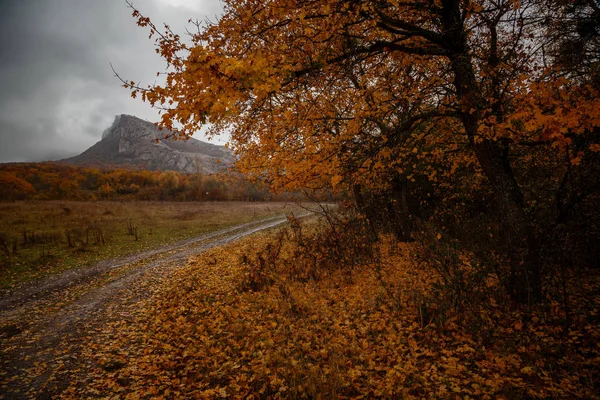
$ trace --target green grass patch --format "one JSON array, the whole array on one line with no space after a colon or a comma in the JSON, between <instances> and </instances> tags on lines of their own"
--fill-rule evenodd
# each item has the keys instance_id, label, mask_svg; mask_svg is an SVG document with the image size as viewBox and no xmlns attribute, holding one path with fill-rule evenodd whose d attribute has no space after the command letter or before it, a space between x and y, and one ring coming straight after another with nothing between
<instances>
[{"instance_id":1,"label":"green grass patch","mask_svg":"<svg viewBox=\"0 0 600 400\"><path fill-rule=\"evenodd\" d=\"M72 268L82 267L106 259L128 255L196 236L212 231L274 215L301 210L298 206L289 203L255 202L211 202L193 203L171 202L85 202L63 201L28 201L24 202L0 203L0 288L9 288L19 283Z\"/></svg>"}]
</instances>

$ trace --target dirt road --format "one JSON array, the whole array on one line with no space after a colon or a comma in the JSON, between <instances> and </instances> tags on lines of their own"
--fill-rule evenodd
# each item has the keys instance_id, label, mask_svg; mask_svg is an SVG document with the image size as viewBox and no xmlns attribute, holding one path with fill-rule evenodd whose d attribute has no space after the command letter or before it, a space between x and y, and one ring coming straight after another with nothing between
<instances>
[{"instance_id":1,"label":"dirt road","mask_svg":"<svg viewBox=\"0 0 600 400\"><path fill-rule=\"evenodd\" d=\"M283 224L288 220L283 216L277 216L221 230L149 251L122 258L103 261L91 267L69 271L24 286L12 291L0 293L0 399L38 399L55 398L73 381L84 382L91 362L81 357L83 346L103 328L113 323L127 321L138 302L148 298L172 272L184 265L189 256L230 242L247 235Z\"/></svg>"}]
</instances>

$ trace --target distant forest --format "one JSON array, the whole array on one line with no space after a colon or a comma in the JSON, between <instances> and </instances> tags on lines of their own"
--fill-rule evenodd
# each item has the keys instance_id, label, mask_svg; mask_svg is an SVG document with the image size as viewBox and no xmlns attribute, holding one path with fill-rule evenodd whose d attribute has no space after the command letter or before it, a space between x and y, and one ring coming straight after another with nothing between
<instances>
[{"instance_id":1,"label":"distant forest","mask_svg":"<svg viewBox=\"0 0 600 400\"><path fill-rule=\"evenodd\" d=\"M80 200L84 201L107 200L217 201L224 200L259 201L272 200L289 200L294 198L293 193L274 196L266 189L246 181L243 177L234 175L212 175L179 173L175 171L159 171L137 170L125 167L108 169L79 167L56 163L16 163L0 165L0 201L27 200Z\"/></svg>"}]
</instances>

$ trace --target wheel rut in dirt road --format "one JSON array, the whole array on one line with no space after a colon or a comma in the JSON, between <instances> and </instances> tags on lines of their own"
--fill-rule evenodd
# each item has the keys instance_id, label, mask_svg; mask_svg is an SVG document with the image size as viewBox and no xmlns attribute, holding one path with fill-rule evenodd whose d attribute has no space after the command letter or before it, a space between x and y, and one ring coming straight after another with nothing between
<instances>
[{"instance_id":1,"label":"wheel rut in dirt road","mask_svg":"<svg viewBox=\"0 0 600 400\"><path fill-rule=\"evenodd\" d=\"M226 244L242 237L283 224L288 221L286 216L276 216L208 233L201 236L126 257L103 261L91 267L70 271L25 285L18 289L0 294L0 398L10 399L53 398L75 378L82 379L90 362L79 357L83 345L103 328L116 321L125 322L137 302L150 297L173 272L182 267L190 256L211 248ZM308 212L297 217L308 216Z\"/></svg>"}]
</instances>

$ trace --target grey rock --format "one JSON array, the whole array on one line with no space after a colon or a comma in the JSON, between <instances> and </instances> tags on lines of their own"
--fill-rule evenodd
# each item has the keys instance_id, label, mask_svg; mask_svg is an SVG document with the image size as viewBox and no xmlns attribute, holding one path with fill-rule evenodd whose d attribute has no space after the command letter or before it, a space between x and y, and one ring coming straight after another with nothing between
<instances>
[{"instance_id":1,"label":"grey rock","mask_svg":"<svg viewBox=\"0 0 600 400\"><path fill-rule=\"evenodd\" d=\"M67 163L81 166L120 165L131 164L142 168L154 170L174 170L179 172L212 174L222 170L231 165L235 159L233 153L225 147L204 142L191 138L186 141L169 138L164 138L173 132L160 130L152 123L129 115L123 114L115 117L113 124L102 133L102 139L80 155L60 161Z\"/></svg>"}]
</instances>

